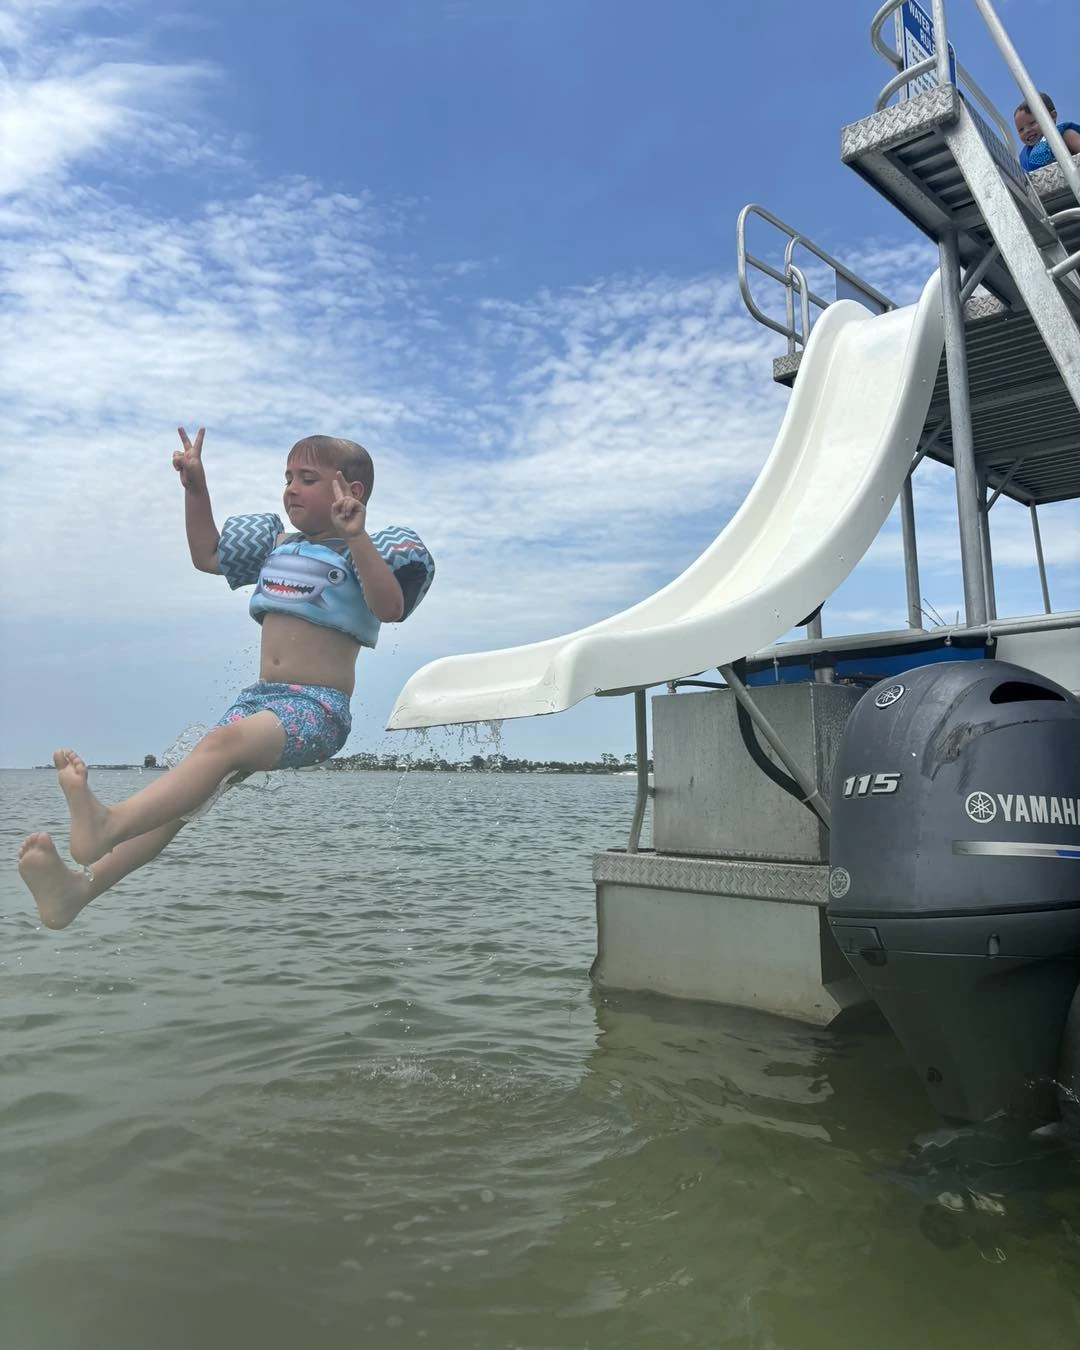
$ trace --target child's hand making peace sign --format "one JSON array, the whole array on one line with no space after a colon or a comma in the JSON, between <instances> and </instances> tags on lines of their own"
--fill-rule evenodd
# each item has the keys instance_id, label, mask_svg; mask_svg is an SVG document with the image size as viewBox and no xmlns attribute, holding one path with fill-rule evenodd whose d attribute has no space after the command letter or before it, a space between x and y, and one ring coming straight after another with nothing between
<instances>
[{"instance_id":1,"label":"child's hand making peace sign","mask_svg":"<svg viewBox=\"0 0 1080 1350\"><path fill-rule=\"evenodd\" d=\"M189 492L205 492L206 487L205 473L201 458L204 435L204 427L198 430L193 444L190 440L185 430L182 426L178 431L184 449L174 453L172 463L179 474L182 485Z\"/></svg>"},{"instance_id":2,"label":"child's hand making peace sign","mask_svg":"<svg viewBox=\"0 0 1080 1350\"><path fill-rule=\"evenodd\" d=\"M366 506L362 499L351 494L349 484L339 469L332 482L335 501L330 506L331 521L344 539L358 538L365 533L366 521Z\"/></svg>"}]
</instances>

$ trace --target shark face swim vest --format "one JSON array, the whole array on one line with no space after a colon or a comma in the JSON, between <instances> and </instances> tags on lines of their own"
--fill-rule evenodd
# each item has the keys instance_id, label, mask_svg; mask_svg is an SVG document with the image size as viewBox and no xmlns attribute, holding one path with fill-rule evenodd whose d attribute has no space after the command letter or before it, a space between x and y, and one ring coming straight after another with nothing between
<instances>
[{"instance_id":1,"label":"shark face swim vest","mask_svg":"<svg viewBox=\"0 0 1080 1350\"><path fill-rule=\"evenodd\" d=\"M380 625L367 604L360 582L342 554L327 542L314 543L302 540L282 542L274 548L263 562L248 611L260 624L267 613L283 613L297 616L317 625L332 628L353 638L363 646L375 647Z\"/></svg>"},{"instance_id":2,"label":"shark face swim vest","mask_svg":"<svg viewBox=\"0 0 1080 1350\"><path fill-rule=\"evenodd\" d=\"M312 542L302 535L289 535L278 541L284 527L279 517L269 514L230 517L224 524L218 546L218 563L231 588L256 583L248 611L260 624L267 613L285 613L343 633L367 648L376 646L380 623L368 606L345 540ZM403 619L414 610L430 586L434 573L434 561L417 535L400 527L391 527L372 536L372 543L393 571L404 596Z\"/></svg>"}]
</instances>

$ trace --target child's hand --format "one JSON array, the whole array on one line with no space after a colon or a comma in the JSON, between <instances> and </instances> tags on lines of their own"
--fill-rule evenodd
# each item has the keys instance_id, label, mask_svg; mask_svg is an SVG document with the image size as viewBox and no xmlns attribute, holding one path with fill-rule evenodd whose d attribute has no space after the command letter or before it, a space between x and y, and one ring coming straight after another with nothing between
<instances>
[{"instance_id":1,"label":"child's hand","mask_svg":"<svg viewBox=\"0 0 1080 1350\"><path fill-rule=\"evenodd\" d=\"M182 485L189 492L206 491L206 480L201 458L204 435L204 427L198 430L194 443L190 441L185 429L181 427L178 431L184 450L174 453L172 463L179 474Z\"/></svg>"},{"instance_id":2,"label":"child's hand","mask_svg":"<svg viewBox=\"0 0 1080 1350\"><path fill-rule=\"evenodd\" d=\"M335 499L330 508L332 522L346 540L364 535L366 523L366 505L362 500L350 494L347 490L349 486L344 476L339 470L332 483Z\"/></svg>"}]
</instances>

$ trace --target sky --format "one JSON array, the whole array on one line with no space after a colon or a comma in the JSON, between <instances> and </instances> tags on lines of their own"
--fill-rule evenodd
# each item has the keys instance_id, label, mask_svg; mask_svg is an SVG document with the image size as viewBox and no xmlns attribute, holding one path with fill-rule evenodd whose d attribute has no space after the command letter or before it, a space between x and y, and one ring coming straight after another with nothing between
<instances>
[{"instance_id":1,"label":"sky","mask_svg":"<svg viewBox=\"0 0 1080 1350\"><path fill-rule=\"evenodd\" d=\"M409 753L417 739L382 730L396 695L413 671L440 655L514 645L571 631L635 603L677 576L709 545L741 502L768 453L789 394L770 379L785 340L752 321L737 294L734 221L744 203L761 202L903 304L912 301L935 266L935 249L839 160L840 127L869 113L890 71L868 44L876 0L765 0L746 7L706 0L305 0L193 0L92 4L69 0L0 0L0 482L4 497L0 766L40 764L60 745L103 763L160 755L187 726L211 723L257 673L257 633L243 593L191 568L184 537L182 491L170 464L178 425L207 426L205 460L216 516L279 509L286 450L315 431L363 441L378 465L369 526L412 525L435 554L438 579L417 613L360 656L350 752ZM1065 116L1079 117L1080 7L1063 0L1015 0L1000 7L1024 58ZM632 701L592 699L563 715L504 724L498 745L509 755L578 760L633 748ZM903 627L906 616L896 517L823 613L826 633ZM950 622L963 609L951 474L928 464L915 478L923 595ZM1026 511L1000 500L992 518L1000 614L1036 613L1041 604ZM951 0L951 35L962 62L1005 111L1018 95L970 0ZM1055 607L1080 607L1080 515L1073 504L1046 509L1042 522ZM430 744L453 759L493 745L487 731L434 733Z\"/></svg>"}]
</instances>

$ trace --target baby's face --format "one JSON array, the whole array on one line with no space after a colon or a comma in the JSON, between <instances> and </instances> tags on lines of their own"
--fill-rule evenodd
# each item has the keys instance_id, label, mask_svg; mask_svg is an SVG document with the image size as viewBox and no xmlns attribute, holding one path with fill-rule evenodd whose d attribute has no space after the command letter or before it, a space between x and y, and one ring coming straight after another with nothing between
<instances>
[{"instance_id":1,"label":"baby's face","mask_svg":"<svg viewBox=\"0 0 1080 1350\"><path fill-rule=\"evenodd\" d=\"M1025 146L1032 146L1043 136L1036 120L1032 114L1024 110L1020 110L1015 114L1014 121L1019 138ZM1048 109L1049 116L1056 119L1056 110Z\"/></svg>"}]
</instances>

